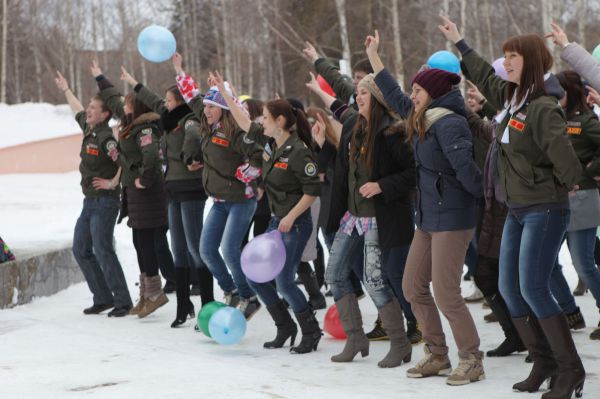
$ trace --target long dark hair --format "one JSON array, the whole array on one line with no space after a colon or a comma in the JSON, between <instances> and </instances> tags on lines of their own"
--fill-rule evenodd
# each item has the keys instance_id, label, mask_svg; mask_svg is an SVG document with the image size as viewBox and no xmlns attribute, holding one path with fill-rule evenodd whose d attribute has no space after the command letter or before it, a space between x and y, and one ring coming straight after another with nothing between
<instances>
[{"instance_id":1,"label":"long dark hair","mask_svg":"<svg viewBox=\"0 0 600 399\"><path fill-rule=\"evenodd\" d=\"M281 99L277 99L266 102L265 106L273 118L277 118L278 116L282 116L286 122L284 126L284 129L292 132L294 129L302 141L311 149L313 149L313 144L310 126L303 110L293 107L287 100Z\"/></svg>"},{"instance_id":2,"label":"long dark hair","mask_svg":"<svg viewBox=\"0 0 600 399\"><path fill-rule=\"evenodd\" d=\"M544 85L544 74L552 68L553 62L553 57L540 36L535 34L529 34L511 37L505 41L502 48L503 52L515 52L523 57L523 67L519 86L515 83L509 82L506 87L506 96L510 100L516 91L516 102L521 103L529 89L528 100L530 101L547 94Z\"/></svg>"},{"instance_id":3,"label":"long dark hair","mask_svg":"<svg viewBox=\"0 0 600 399\"><path fill-rule=\"evenodd\" d=\"M250 119L253 121L257 118L261 116L262 116L262 112L264 104L262 101L256 99L250 98L245 101L249 115Z\"/></svg>"},{"instance_id":4,"label":"long dark hair","mask_svg":"<svg viewBox=\"0 0 600 399\"><path fill-rule=\"evenodd\" d=\"M585 90L580 76L577 72L570 70L559 72L556 76L560 84L566 92L567 98L567 103L566 110L567 118L572 118L578 112L582 113L590 111L590 108L587 103L586 99Z\"/></svg>"},{"instance_id":5,"label":"long dark hair","mask_svg":"<svg viewBox=\"0 0 600 399\"><path fill-rule=\"evenodd\" d=\"M376 135L384 118L388 113L385 107L371 94L370 99L369 121L359 113L353 129L350 145L350 158L351 162L355 162L359 156L362 161L366 163L367 167L372 171L374 160L374 153L373 149ZM366 135L362 140L362 146L358 149L358 144L359 136Z\"/></svg>"},{"instance_id":6,"label":"long dark hair","mask_svg":"<svg viewBox=\"0 0 600 399\"><path fill-rule=\"evenodd\" d=\"M221 118L219 121L221 125L221 133L225 134L227 137L231 138L239 128L233 116L229 110L221 108L222 114ZM212 130L204 113L202 113L200 117L200 125L201 131L205 134L210 134Z\"/></svg>"},{"instance_id":7,"label":"long dark hair","mask_svg":"<svg viewBox=\"0 0 600 399\"><path fill-rule=\"evenodd\" d=\"M120 121L120 131L121 129L120 137L124 138L128 136L133 126L133 122L140 116L146 113L152 112L152 110L142 102L138 99L135 92L130 92L124 97L124 102L130 106L132 110L131 114L125 116L124 120Z\"/></svg>"},{"instance_id":8,"label":"long dark hair","mask_svg":"<svg viewBox=\"0 0 600 399\"><path fill-rule=\"evenodd\" d=\"M166 92L170 93L174 96L176 100L178 105L179 105L186 102L185 101L177 85L173 85L169 87L168 87L166 91Z\"/></svg>"}]
</instances>

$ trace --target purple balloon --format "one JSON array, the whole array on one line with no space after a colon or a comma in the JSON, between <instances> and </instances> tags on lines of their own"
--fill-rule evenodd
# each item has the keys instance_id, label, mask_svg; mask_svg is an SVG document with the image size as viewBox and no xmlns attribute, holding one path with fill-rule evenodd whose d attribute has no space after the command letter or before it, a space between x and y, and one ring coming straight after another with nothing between
<instances>
[{"instance_id":1,"label":"purple balloon","mask_svg":"<svg viewBox=\"0 0 600 399\"><path fill-rule=\"evenodd\" d=\"M505 58L503 57L496 59L492 64L493 67L497 76L498 76L504 80L508 80L507 72L506 71L503 64Z\"/></svg>"},{"instance_id":2,"label":"purple balloon","mask_svg":"<svg viewBox=\"0 0 600 399\"><path fill-rule=\"evenodd\" d=\"M283 268L286 260L286 252L284 243L281 234L277 229L273 231L257 236L250 241L243 249L241 257L241 264L242 270L248 279L254 282L261 283L268 282L276 278Z\"/></svg>"}]
</instances>

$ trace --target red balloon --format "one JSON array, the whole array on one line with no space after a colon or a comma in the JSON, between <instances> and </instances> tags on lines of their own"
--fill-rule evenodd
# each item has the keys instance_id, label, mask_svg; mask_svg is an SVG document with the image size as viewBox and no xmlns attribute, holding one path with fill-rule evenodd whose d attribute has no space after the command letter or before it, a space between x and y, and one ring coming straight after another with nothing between
<instances>
[{"instance_id":1,"label":"red balloon","mask_svg":"<svg viewBox=\"0 0 600 399\"><path fill-rule=\"evenodd\" d=\"M324 323L324 331L331 335L333 337L337 339L346 339L347 337L342 324L340 320L337 308L334 303L328 310L326 313Z\"/></svg>"},{"instance_id":2,"label":"red balloon","mask_svg":"<svg viewBox=\"0 0 600 399\"><path fill-rule=\"evenodd\" d=\"M333 97L336 97L336 95L331 87L327 82L321 75L317 75L316 79L321 89L328 94Z\"/></svg>"}]
</instances>

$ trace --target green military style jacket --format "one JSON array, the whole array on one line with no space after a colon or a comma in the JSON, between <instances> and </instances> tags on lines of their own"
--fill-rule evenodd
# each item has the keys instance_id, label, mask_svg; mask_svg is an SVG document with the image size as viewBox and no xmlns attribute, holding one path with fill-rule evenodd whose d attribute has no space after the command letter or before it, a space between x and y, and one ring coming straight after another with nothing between
<instances>
[{"instance_id":1,"label":"green military style jacket","mask_svg":"<svg viewBox=\"0 0 600 399\"><path fill-rule=\"evenodd\" d=\"M263 133L263 126L253 122L249 131L244 138L246 143L254 141L261 145L263 149L262 162L262 178L265 190L268 197L271 213L277 217L284 218L300 200L304 194L312 196L320 196L320 182L318 175L318 170L312 152L296 134L292 133L286 142L280 148L270 144L268 139ZM308 208L306 212L311 212Z\"/></svg>"},{"instance_id":2,"label":"green military style jacket","mask_svg":"<svg viewBox=\"0 0 600 399\"><path fill-rule=\"evenodd\" d=\"M202 170L191 171L186 167L194 161L202 161L201 146L200 124L198 118L191 112L184 113L179 119L175 128L169 131L165 131L160 141L163 154L166 158L166 165L165 180L169 181L195 179L202 179ZM158 96L145 86L138 84L135 89L138 97L141 101L162 117L169 117L169 112L164 104L163 99ZM172 111L174 113L179 113L178 108Z\"/></svg>"},{"instance_id":3,"label":"green military style jacket","mask_svg":"<svg viewBox=\"0 0 600 399\"><path fill-rule=\"evenodd\" d=\"M505 189L508 203L521 204L525 205L568 201L568 193L579 180L581 176L581 167L571 143L566 134L567 126L565 114L555 98L548 96L541 96L528 103L512 114L508 113L497 126L496 139L500 146L498 157L498 168L500 180ZM472 50L463 55L463 62L474 82L495 109L504 109L507 82L497 76L490 64ZM509 143L502 143L502 137L508 127Z\"/></svg>"},{"instance_id":4,"label":"green military style jacket","mask_svg":"<svg viewBox=\"0 0 600 399\"><path fill-rule=\"evenodd\" d=\"M141 115L132 122L127 132L120 137L118 145L119 152L117 161L123 172L121 180L124 187L135 187L135 178L140 178L140 183L146 188L150 187L161 174L161 154L159 142L160 132L158 125L159 115L152 112ZM120 93L113 87L109 87L100 91L100 96L109 109L120 118L125 117Z\"/></svg>"},{"instance_id":5,"label":"green military style jacket","mask_svg":"<svg viewBox=\"0 0 600 399\"><path fill-rule=\"evenodd\" d=\"M248 141L244 131L238 128L231 136L227 135L218 127L212 131L201 131L201 148L203 156L203 166L202 180L205 191L212 197L222 200L234 202L241 202L246 200L246 184L236 178L236 172L238 167L248 161L251 166L259 167L261 162L261 150L253 141ZM202 119L204 106L202 97L198 96L190 102L190 106L197 117ZM256 183L251 183L255 187Z\"/></svg>"},{"instance_id":6,"label":"green military style jacket","mask_svg":"<svg viewBox=\"0 0 600 399\"><path fill-rule=\"evenodd\" d=\"M118 197L120 193L120 188L118 185L112 190L96 190L93 186L92 182L94 177L98 177L106 179L111 179L117 174L118 168L116 162L118 154L117 142L113 136L112 130L108 125L108 121L91 128L86 122L86 111L81 111L76 114L75 118L84 133L80 154L81 161L79 167L81 175L81 185L83 193L86 197L90 197L111 196Z\"/></svg>"},{"instance_id":7,"label":"green military style jacket","mask_svg":"<svg viewBox=\"0 0 600 399\"><path fill-rule=\"evenodd\" d=\"M345 103L355 106L355 88L353 82L342 75L337 67L329 60L325 58L320 58L314 62L316 72L321 75L332 88L336 96L336 98Z\"/></svg>"},{"instance_id":8,"label":"green military style jacket","mask_svg":"<svg viewBox=\"0 0 600 399\"><path fill-rule=\"evenodd\" d=\"M356 153L354 160L349 160L348 179L348 210L353 216L362 217L376 217L375 203L374 198L365 198L359 191L362 186L370 181L370 171L365 161L360 155L366 151L365 144L366 132L362 131L357 138L357 143L360 148Z\"/></svg>"},{"instance_id":9,"label":"green military style jacket","mask_svg":"<svg viewBox=\"0 0 600 399\"><path fill-rule=\"evenodd\" d=\"M578 113L567 120L567 133L582 167L582 173L581 178L578 184L581 189L592 189L597 187L597 183L594 179L594 176L600 176L600 158L596 158L596 154L600 148L600 122L592 110L584 113Z\"/></svg>"}]
</instances>

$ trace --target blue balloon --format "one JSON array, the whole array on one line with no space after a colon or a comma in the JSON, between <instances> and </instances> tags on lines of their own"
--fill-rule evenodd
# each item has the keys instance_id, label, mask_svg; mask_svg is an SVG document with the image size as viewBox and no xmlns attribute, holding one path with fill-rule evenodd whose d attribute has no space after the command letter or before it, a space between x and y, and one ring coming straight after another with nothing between
<instances>
[{"instance_id":1,"label":"blue balloon","mask_svg":"<svg viewBox=\"0 0 600 399\"><path fill-rule=\"evenodd\" d=\"M443 49L442 51L438 51L431 55L427 62L428 65L432 68L436 68L444 70L450 72L458 74L460 73L460 62L456 56L452 53Z\"/></svg>"},{"instance_id":2,"label":"blue balloon","mask_svg":"<svg viewBox=\"0 0 600 399\"><path fill-rule=\"evenodd\" d=\"M151 25L143 29L139 35L137 41L138 52L147 60L156 63L160 63L169 60L174 54L176 50L176 40L172 33L167 29L163 27L155 25Z\"/></svg>"},{"instance_id":3,"label":"blue balloon","mask_svg":"<svg viewBox=\"0 0 600 399\"><path fill-rule=\"evenodd\" d=\"M231 345L239 343L244 336L246 331L246 320L241 311L232 307L228 306L220 309L213 314L209 322L209 331L212 338L221 345Z\"/></svg>"}]
</instances>

